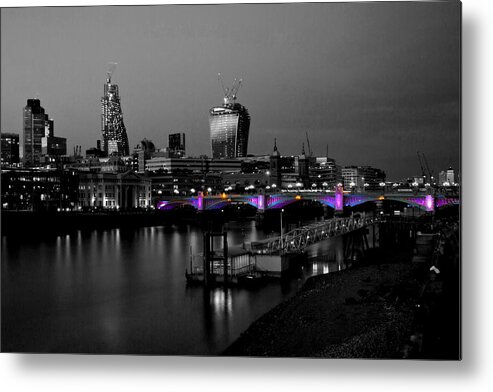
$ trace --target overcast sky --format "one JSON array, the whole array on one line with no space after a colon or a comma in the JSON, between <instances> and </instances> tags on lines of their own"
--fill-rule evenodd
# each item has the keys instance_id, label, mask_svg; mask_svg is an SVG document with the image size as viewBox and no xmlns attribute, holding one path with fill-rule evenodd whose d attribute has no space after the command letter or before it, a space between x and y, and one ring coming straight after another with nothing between
<instances>
[{"instance_id":1,"label":"overcast sky","mask_svg":"<svg viewBox=\"0 0 493 392\"><path fill-rule=\"evenodd\" d=\"M384 169L390 180L421 173L416 151L424 151L434 172L459 165L460 139L460 4L455 2L415 3L371 3L186 5L1 9L1 131L22 133L22 110L28 98L38 97L46 111L55 121L55 135L67 137L70 154L74 145L82 145L83 150L93 146L100 137L100 104L108 61L119 63L112 81L119 84L124 118L131 148L146 136L161 148L167 146L167 135L172 132L186 132L187 152L192 155L210 154L208 109L222 102L222 91L216 78L219 71L229 85L236 76L244 79L237 98L251 113L249 154L270 153L275 137L282 155L299 154L307 131L314 155L324 155L328 144L329 155L342 165L367 164Z\"/></svg>"}]
</instances>

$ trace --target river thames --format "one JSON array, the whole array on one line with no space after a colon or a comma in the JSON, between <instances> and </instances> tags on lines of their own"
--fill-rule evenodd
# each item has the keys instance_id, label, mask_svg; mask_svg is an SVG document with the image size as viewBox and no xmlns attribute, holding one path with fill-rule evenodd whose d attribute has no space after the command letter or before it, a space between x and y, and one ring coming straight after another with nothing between
<instances>
[{"instance_id":1,"label":"river thames","mask_svg":"<svg viewBox=\"0 0 493 392\"><path fill-rule=\"evenodd\" d=\"M217 355L229 346L252 322L297 291L309 276L333 272L345 267L342 260L342 238L327 240L308 249L308 259L298 275L284 282L273 281L256 288L219 288L206 290L199 286L188 287L185 280L185 270L189 265L190 247L195 253L202 250L203 230L194 224L81 231L27 240L12 236L2 238L2 351L25 352L196 355ZM268 235L255 226L255 221L227 222L224 227L228 232L228 240L231 245L263 239Z\"/></svg>"}]
</instances>

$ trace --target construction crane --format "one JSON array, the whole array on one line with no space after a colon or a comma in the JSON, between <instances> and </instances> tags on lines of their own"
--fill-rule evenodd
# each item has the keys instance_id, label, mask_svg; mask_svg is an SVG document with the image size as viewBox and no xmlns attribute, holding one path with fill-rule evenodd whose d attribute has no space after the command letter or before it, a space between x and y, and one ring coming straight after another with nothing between
<instances>
[{"instance_id":1,"label":"construction crane","mask_svg":"<svg viewBox=\"0 0 493 392\"><path fill-rule=\"evenodd\" d=\"M432 186L433 172L434 171L430 171L430 170L426 156L424 153L422 153L423 159L425 163L426 169L429 177L429 181L428 181Z\"/></svg>"},{"instance_id":2,"label":"construction crane","mask_svg":"<svg viewBox=\"0 0 493 392\"><path fill-rule=\"evenodd\" d=\"M225 87L223 81L222 76L219 72L218 75L218 80L220 84L224 94L225 101L235 101L237 96L237 93L241 85L243 79L239 79L235 78L231 87L229 88Z\"/></svg>"},{"instance_id":3,"label":"construction crane","mask_svg":"<svg viewBox=\"0 0 493 392\"><path fill-rule=\"evenodd\" d=\"M309 140L308 133L307 131L306 134L307 144L309 157L313 156L312 155L312 152Z\"/></svg>"},{"instance_id":4,"label":"construction crane","mask_svg":"<svg viewBox=\"0 0 493 392\"><path fill-rule=\"evenodd\" d=\"M419 162L421 168L421 172L422 178L426 179L426 175L425 171L419 151L417 151L417 154Z\"/></svg>"}]
</instances>

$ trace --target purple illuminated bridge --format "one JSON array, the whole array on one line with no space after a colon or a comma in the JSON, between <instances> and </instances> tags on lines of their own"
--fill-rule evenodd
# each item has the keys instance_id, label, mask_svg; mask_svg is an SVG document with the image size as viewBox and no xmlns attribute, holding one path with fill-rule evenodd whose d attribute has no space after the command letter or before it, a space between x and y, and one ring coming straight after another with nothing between
<instances>
[{"instance_id":1,"label":"purple illuminated bridge","mask_svg":"<svg viewBox=\"0 0 493 392\"><path fill-rule=\"evenodd\" d=\"M399 192L393 193L375 193L355 194L344 192L341 186L334 191L318 192L287 192L276 194L238 195L226 194L211 196L206 196L200 193L196 196L188 197L173 197L163 198L157 201L156 207L161 210L170 210L180 206L190 205L200 211L221 209L230 204L248 204L258 209L259 212L272 209L280 209L299 200L308 200L315 201L332 208L336 211L342 211L345 206L349 206L353 207L361 204L386 200L390 200L404 203L421 209L428 212L432 212L441 207L460 204L459 197L448 197L440 195L404 193Z\"/></svg>"}]
</instances>

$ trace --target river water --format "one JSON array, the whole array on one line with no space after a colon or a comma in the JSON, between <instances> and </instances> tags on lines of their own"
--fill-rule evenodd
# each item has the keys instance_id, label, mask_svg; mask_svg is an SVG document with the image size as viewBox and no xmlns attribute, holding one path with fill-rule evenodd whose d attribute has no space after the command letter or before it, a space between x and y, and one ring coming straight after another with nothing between
<instances>
[{"instance_id":1,"label":"river water","mask_svg":"<svg viewBox=\"0 0 493 392\"><path fill-rule=\"evenodd\" d=\"M122 353L183 355L216 355L229 345L255 320L275 306L295 293L309 276L334 272L344 267L342 260L342 239L330 239L309 248L309 261L302 267L301 274L283 283L274 281L257 288L221 288L206 290L201 287L186 287L185 270L189 264L189 249L199 253L202 249L202 229L193 225L176 225L123 229L83 231L35 240L2 237L2 351L33 352ZM226 223L230 245L263 239L267 235L252 221Z\"/></svg>"}]
</instances>

